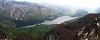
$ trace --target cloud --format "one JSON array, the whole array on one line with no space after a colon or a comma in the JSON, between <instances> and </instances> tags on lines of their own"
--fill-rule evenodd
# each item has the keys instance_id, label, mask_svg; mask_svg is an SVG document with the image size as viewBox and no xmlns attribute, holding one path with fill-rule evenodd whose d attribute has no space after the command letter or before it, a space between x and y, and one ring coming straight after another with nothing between
<instances>
[{"instance_id":1,"label":"cloud","mask_svg":"<svg viewBox=\"0 0 100 40\"><path fill-rule=\"evenodd\" d=\"M43 3L43 2L51 4L60 5L68 6L81 7L94 8L96 8L100 6L100 0L19 0L22 1L27 1L32 2Z\"/></svg>"}]
</instances>

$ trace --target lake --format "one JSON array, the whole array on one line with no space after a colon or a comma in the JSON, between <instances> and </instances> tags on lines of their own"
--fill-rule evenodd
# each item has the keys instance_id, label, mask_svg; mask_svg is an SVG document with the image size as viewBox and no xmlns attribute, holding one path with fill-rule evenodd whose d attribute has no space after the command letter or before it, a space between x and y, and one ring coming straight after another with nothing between
<instances>
[{"instance_id":1,"label":"lake","mask_svg":"<svg viewBox=\"0 0 100 40\"><path fill-rule=\"evenodd\" d=\"M50 25L55 24L60 24L66 21L71 20L76 18L78 17L74 17L66 16L63 16L59 17L51 21L44 20L46 21L40 24Z\"/></svg>"}]
</instances>

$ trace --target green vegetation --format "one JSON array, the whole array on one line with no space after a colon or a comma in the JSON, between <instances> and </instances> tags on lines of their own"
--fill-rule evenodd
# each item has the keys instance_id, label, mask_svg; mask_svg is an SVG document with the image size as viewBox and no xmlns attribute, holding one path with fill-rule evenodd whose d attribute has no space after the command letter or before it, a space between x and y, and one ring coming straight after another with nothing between
<instances>
[{"instance_id":1,"label":"green vegetation","mask_svg":"<svg viewBox=\"0 0 100 40\"><path fill-rule=\"evenodd\" d=\"M47 32L54 28L54 25L36 25L36 26L28 28L18 28L17 30L19 34L24 33L32 35L36 40L40 40Z\"/></svg>"},{"instance_id":2,"label":"green vegetation","mask_svg":"<svg viewBox=\"0 0 100 40\"><path fill-rule=\"evenodd\" d=\"M45 34L49 31L54 28L54 25L44 25L40 24L42 25L38 25L31 27L23 27L17 28L13 28L6 26L4 26L0 25L0 29L3 29L5 34L9 37L13 39L16 39L17 36L21 34L26 34L30 35L36 40L41 40Z\"/></svg>"}]
</instances>

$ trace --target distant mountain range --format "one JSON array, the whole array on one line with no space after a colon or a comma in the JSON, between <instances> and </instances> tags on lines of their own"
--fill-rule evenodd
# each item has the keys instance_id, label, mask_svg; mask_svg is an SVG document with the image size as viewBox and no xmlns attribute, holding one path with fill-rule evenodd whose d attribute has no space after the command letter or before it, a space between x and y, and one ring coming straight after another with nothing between
<instances>
[{"instance_id":1,"label":"distant mountain range","mask_svg":"<svg viewBox=\"0 0 100 40\"><path fill-rule=\"evenodd\" d=\"M48 7L44 6L45 5L40 5L36 3L23 2L11 1L4 0L0 1L0 16L5 16L0 18L6 18L6 17L11 19L18 20L24 20L37 19L43 19L57 15L60 13L61 13L61 9L57 10L59 9L54 8L50 7L52 8Z\"/></svg>"}]
</instances>

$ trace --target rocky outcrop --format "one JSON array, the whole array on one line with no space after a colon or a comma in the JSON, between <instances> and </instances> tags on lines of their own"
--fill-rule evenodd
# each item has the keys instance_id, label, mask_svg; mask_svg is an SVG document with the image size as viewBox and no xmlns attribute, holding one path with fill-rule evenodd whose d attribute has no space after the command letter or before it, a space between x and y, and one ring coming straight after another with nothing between
<instances>
[{"instance_id":1,"label":"rocky outcrop","mask_svg":"<svg viewBox=\"0 0 100 40\"><path fill-rule=\"evenodd\" d=\"M57 26L45 35L45 36L44 40L51 40L52 37L52 40L56 40L54 39L59 40L80 40L77 36L76 34L78 34L78 31L83 30L81 29L87 26L88 27L87 25L89 25L94 21L92 20L96 20L94 19L100 17L100 14L89 14L73 22L67 24L63 24L63 23ZM53 37L49 35L51 35L52 33ZM58 35L55 35L56 34Z\"/></svg>"}]
</instances>

